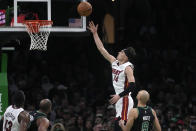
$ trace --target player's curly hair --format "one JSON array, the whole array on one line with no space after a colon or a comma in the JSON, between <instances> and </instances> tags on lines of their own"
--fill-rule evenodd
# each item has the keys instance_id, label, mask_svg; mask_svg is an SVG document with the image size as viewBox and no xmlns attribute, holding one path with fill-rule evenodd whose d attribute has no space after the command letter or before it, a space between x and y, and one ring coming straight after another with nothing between
<instances>
[{"instance_id":1,"label":"player's curly hair","mask_svg":"<svg viewBox=\"0 0 196 131\"><path fill-rule=\"evenodd\" d=\"M12 101L13 101L13 105L15 105L17 107L22 107L24 105L25 101L25 95L23 91L22 90L18 90L20 91L17 91L14 93Z\"/></svg>"}]
</instances>

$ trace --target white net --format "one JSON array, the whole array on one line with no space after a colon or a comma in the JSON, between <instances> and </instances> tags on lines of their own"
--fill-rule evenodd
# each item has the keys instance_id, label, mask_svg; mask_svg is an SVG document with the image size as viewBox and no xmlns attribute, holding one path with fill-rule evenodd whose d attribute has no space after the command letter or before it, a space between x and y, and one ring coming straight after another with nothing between
<instances>
[{"instance_id":1,"label":"white net","mask_svg":"<svg viewBox=\"0 0 196 131\"><path fill-rule=\"evenodd\" d=\"M47 49L47 43L50 32L50 30L51 24L46 24L42 22L41 24L41 22L31 23L30 22L25 24L27 31L30 36L31 40L30 50L41 50L46 51Z\"/></svg>"}]
</instances>

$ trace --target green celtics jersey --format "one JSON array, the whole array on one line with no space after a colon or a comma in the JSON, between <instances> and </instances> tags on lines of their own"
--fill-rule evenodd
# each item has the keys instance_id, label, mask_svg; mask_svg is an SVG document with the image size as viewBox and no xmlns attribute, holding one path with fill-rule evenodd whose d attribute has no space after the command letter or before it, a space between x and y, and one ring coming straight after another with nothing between
<instances>
[{"instance_id":1,"label":"green celtics jersey","mask_svg":"<svg viewBox=\"0 0 196 131\"><path fill-rule=\"evenodd\" d=\"M145 107L137 107L138 112L138 116L136 120L135 120L132 128L131 131L151 131L153 126L154 116L152 112L152 111L151 107L147 106Z\"/></svg>"},{"instance_id":2,"label":"green celtics jersey","mask_svg":"<svg viewBox=\"0 0 196 131\"><path fill-rule=\"evenodd\" d=\"M30 128L29 126L28 131L37 131L38 129L37 124L36 123L37 119L45 117L43 118L46 118L48 116L44 113L38 111L34 111L29 113L30 115Z\"/></svg>"}]
</instances>

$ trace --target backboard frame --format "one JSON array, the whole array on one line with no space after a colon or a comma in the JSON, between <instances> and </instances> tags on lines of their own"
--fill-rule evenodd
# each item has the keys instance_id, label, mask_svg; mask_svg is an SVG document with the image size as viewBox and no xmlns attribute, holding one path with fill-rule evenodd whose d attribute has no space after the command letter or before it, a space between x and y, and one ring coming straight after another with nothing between
<instances>
[{"instance_id":1,"label":"backboard frame","mask_svg":"<svg viewBox=\"0 0 196 131\"><path fill-rule=\"evenodd\" d=\"M0 32L25 32L26 30L24 26L25 25L23 25L19 23L17 23L17 6L18 2L47 2L47 13L48 17L47 15L48 20L52 20L51 15L51 0L14 0L14 26L12 27L0 27ZM82 23L82 27L73 27L59 26L55 26L51 27L51 32L55 32L59 33L64 32L84 32L88 31L86 29L86 16L81 16ZM88 1L86 0L80 0L83 1Z\"/></svg>"}]
</instances>

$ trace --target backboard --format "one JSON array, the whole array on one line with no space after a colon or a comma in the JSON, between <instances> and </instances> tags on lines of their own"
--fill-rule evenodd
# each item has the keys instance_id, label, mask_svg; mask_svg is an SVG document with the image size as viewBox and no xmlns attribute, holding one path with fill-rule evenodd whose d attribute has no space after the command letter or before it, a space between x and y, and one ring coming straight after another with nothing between
<instances>
[{"instance_id":1,"label":"backboard","mask_svg":"<svg viewBox=\"0 0 196 131\"><path fill-rule=\"evenodd\" d=\"M57 32L55 33L66 32L86 32L86 17L82 16L81 18L77 12L77 6L80 2L80 0L18 0L13 0L13 2L10 2L6 5L5 3L4 7L0 7L0 33L19 32L26 32L26 30L22 24L21 23L22 20L31 20L35 19L44 20L51 20L53 21L53 25L51 28L51 32ZM87 1L85 0L81 0L82 1Z\"/></svg>"}]
</instances>

